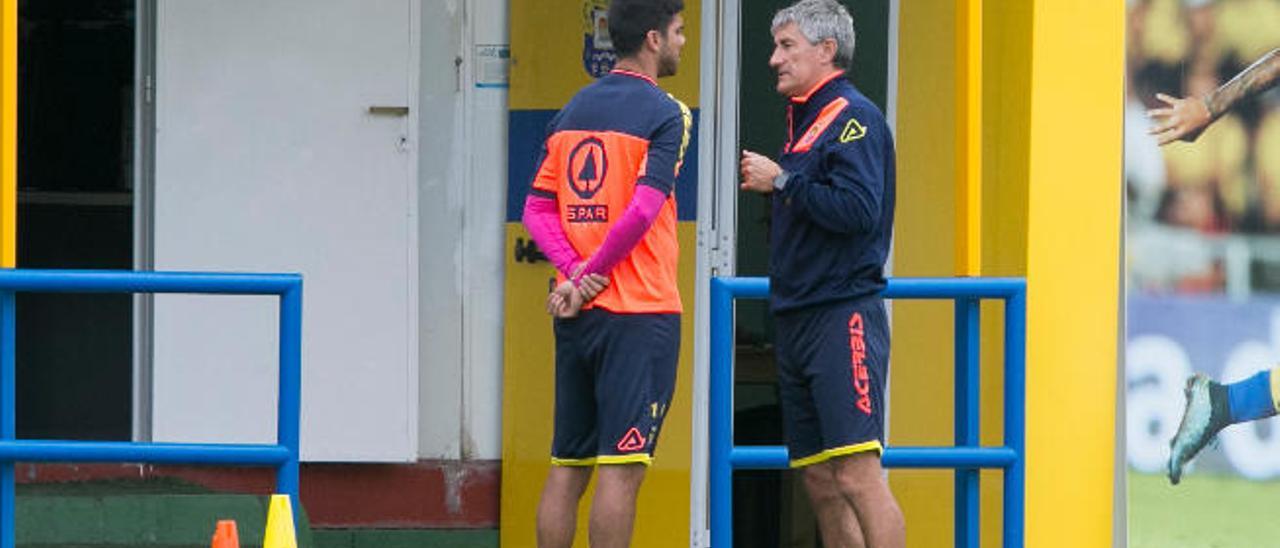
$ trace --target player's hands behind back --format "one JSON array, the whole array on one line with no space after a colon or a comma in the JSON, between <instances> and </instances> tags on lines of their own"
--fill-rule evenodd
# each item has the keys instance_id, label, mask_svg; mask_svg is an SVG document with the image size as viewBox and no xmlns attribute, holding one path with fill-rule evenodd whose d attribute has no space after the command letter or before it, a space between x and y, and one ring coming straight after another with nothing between
<instances>
[{"instance_id":1,"label":"player's hands behind back","mask_svg":"<svg viewBox=\"0 0 1280 548\"><path fill-rule=\"evenodd\" d=\"M592 300L608 287L610 282L608 278L599 274L588 274L580 279L576 287L571 279L561 283L548 295L546 306L548 313L557 318L569 318L576 317L584 304ZM585 260L575 268L572 277L576 278L580 275L586 264Z\"/></svg>"}]
</instances>

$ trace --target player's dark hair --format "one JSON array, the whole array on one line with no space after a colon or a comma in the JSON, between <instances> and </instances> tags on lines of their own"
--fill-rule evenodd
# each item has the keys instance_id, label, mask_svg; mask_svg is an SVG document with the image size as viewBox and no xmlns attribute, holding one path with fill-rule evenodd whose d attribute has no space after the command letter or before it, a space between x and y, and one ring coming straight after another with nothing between
<instances>
[{"instance_id":1,"label":"player's dark hair","mask_svg":"<svg viewBox=\"0 0 1280 548\"><path fill-rule=\"evenodd\" d=\"M610 38L619 58L632 56L639 51L649 31L664 33L674 17L684 9L683 0L612 0L608 13L608 23Z\"/></svg>"}]
</instances>

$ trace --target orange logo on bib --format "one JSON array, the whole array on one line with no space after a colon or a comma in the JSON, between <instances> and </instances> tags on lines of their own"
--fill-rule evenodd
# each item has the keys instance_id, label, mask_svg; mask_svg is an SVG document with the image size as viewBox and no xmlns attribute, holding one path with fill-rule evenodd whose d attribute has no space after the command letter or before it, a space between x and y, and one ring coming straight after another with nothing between
<instances>
[{"instance_id":1,"label":"orange logo on bib","mask_svg":"<svg viewBox=\"0 0 1280 548\"><path fill-rule=\"evenodd\" d=\"M568 163L567 179L572 190L583 200L590 200L601 188L608 171L608 160L603 141L596 137L588 137L581 140L570 152Z\"/></svg>"}]
</instances>

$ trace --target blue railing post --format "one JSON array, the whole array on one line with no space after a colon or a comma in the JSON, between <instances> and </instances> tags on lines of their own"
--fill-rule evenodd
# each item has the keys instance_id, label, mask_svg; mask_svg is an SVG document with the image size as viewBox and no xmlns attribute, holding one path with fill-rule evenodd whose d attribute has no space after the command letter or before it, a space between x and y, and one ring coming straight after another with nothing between
<instances>
[{"instance_id":1,"label":"blue railing post","mask_svg":"<svg viewBox=\"0 0 1280 548\"><path fill-rule=\"evenodd\" d=\"M278 400L277 443L289 449L290 458L277 468L277 493L290 495L295 525L301 508L299 495L300 455L301 360L302 287L300 282L283 294L280 301L279 395Z\"/></svg>"},{"instance_id":2,"label":"blue railing post","mask_svg":"<svg viewBox=\"0 0 1280 548\"><path fill-rule=\"evenodd\" d=\"M730 452L732 448L733 410L733 373L732 369L734 344L733 330L734 320L733 295L724 281L714 277L711 282L710 311L711 330L710 353L711 358L709 428L709 452L710 526L713 534L711 541L716 546L732 546L732 468L730 462Z\"/></svg>"},{"instance_id":3,"label":"blue railing post","mask_svg":"<svg viewBox=\"0 0 1280 548\"><path fill-rule=\"evenodd\" d=\"M1006 469L1004 476L1004 527L1003 531L1005 546L1022 547L1024 543L1026 450L1025 446L1026 320L1026 290L1024 285L1007 300L1005 307L1005 428L1004 437L1006 446L1011 448L1019 455L1019 459Z\"/></svg>"},{"instance_id":4,"label":"blue railing post","mask_svg":"<svg viewBox=\"0 0 1280 548\"><path fill-rule=\"evenodd\" d=\"M958 447L978 446L980 442L980 373L979 369L980 357L980 301L970 298L960 298L955 300L954 311L955 376L954 381L954 444ZM955 471L954 486L954 541L956 547L977 548L979 541L979 493L980 471L975 468L960 468Z\"/></svg>"},{"instance_id":5,"label":"blue railing post","mask_svg":"<svg viewBox=\"0 0 1280 548\"><path fill-rule=\"evenodd\" d=\"M977 546L979 542L979 468L1000 468L1004 470L1004 546L1023 547L1025 490L1025 280L1009 278L890 279L882 297L893 299L955 299L955 447L888 447L882 456L882 465L889 468L951 468L956 470L956 546ZM762 278L713 278L711 282L711 360L709 405L710 539L715 548L732 548L732 472L736 469L787 469L788 455L785 446L733 446L733 299L767 297L768 281ZM1005 444L1000 447L980 447L980 303L980 299L1005 299Z\"/></svg>"},{"instance_id":6,"label":"blue railing post","mask_svg":"<svg viewBox=\"0 0 1280 548\"><path fill-rule=\"evenodd\" d=\"M18 461L55 462L135 462L181 464L273 466L277 471L277 493L290 495L296 522L301 511L299 488L301 373L302 277L295 274L247 274L0 269L0 548L13 548L15 539L14 509L15 503L13 464ZM190 293L256 295L276 295L280 297L279 354L279 386L277 440L275 444L198 444L16 440L16 408L14 295L17 291L41 292L116 293Z\"/></svg>"},{"instance_id":7,"label":"blue railing post","mask_svg":"<svg viewBox=\"0 0 1280 548\"><path fill-rule=\"evenodd\" d=\"M0 290L0 441L8 442L16 439L16 362L15 295L13 291ZM0 464L0 548L15 548L16 487L14 470L15 464L12 460L2 460Z\"/></svg>"}]
</instances>

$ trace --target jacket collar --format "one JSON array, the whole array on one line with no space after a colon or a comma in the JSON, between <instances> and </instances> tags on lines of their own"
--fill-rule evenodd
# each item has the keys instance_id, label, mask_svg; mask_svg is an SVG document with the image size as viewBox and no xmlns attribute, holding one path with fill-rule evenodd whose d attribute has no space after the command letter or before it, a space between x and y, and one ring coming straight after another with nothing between
<instances>
[{"instance_id":1,"label":"jacket collar","mask_svg":"<svg viewBox=\"0 0 1280 548\"><path fill-rule=\"evenodd\" d=\"M791 97L790 102L798 105L807 103L811 98L830 83L835 80L841 77L845 74L845 70L838 70L824 77L806 92L802 95Z\"/></svg>"}]
</instances>

